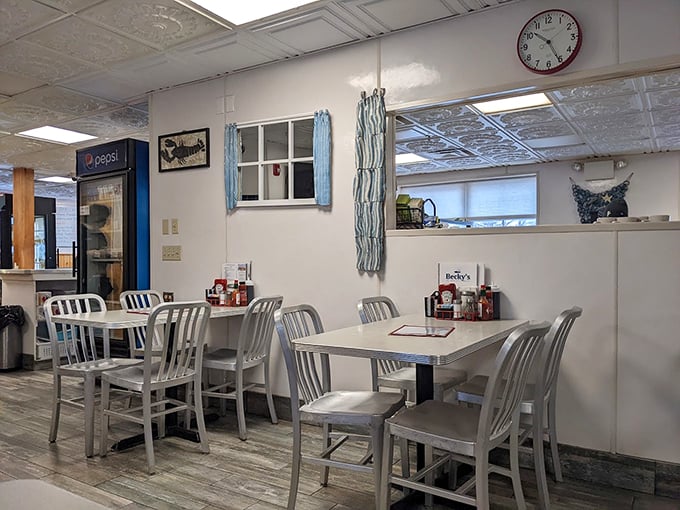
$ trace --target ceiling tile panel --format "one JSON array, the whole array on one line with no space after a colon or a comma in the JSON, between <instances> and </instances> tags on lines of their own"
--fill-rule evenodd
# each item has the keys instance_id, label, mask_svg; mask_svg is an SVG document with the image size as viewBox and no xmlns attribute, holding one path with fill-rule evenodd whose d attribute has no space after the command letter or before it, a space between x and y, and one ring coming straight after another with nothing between
<instances>
[{"instance_id":1,"label":"ceiling tile panel","mask_svg":"<svg viewBox=\"0 0 680 510\"><path fill-rule=\"evenodd\" d=\"M536 150L538 153L548 160L555 160L576 158L593 156L594 154L591 148L583 143L579 145L551 147Z\"/></svg>"},{"instance_id":2,"label":"ceiling tile panel","mask_svg":"<svg viewBox=\"0 0 680 510\"><path fill-rule=\"evenodd\" d=\"M655 109L660 108L671 108L680 107L680 87L673 89L666 89L657 91L649 92L648 96L651 107Z\"/></svg>"},{"instance_id":3,"label":"ceiling tile panel","mask_svg":"<svg viewBox=\"0 0 680 510\"><path fill-rule=\"evenodd\" d=\"M157 90L170 80L177 79L183 82L191 81L192 78L196 78L198 70L199 63L195 61L183 61L179 58L174 58L171 54L167 53L134 60L130 63L117 65L110 71L115 73L117 77L130 83L134 83L139 87L145 91Z\"/></svg>"},{"instance_id":4,"label":"ceiling tile panel","mask_svg":"<svg viewBox=\"0 0 680 510\"><path fill-rule=\"evenodd\" d=\"M58 146L51 149L42 151L19 154L11 158L11 162L15 167L19 166L43 170L53 174L57 173L65 176L75 172L76 160L74 148L69 146Z\"/></svg>"},{"instance_id":5,"label":"ceiling tile panel","mask_svg":"<svg viewBox=\"0 0 680 510\"><path fill-rule=\"evenodd\" d=\"M451 105L453 106L442 106L432 109L404 113L404 116L416 122L426 124L452 120L462 120L475 119L474 115L467 107Z\"/></svg>"},{"instance_id":6,"label":"ceiling tile panel","mask_svg":"<svg viewBox=\"0 0 680 510\"><path fill-rule=\"evenodd\" d=\"M148 88L136 81L129 81L109 71L103 71L82 76L77 79L72 79L62 83L66 87L90 95L117 102L126 102L131 99L143 96L148 92Z\"/></svg>"},{"instance_id":7,"label":"ceiling tile panel","mask_svg":"<svg viewBox=\"0 0 680 510\"><path fill-rule=\"evenodd\" d=\"M561 136L566 136L574 134L574 130L570 127L568 123L563 121L553 121L527 126L518 126L509 128L509 131L516 135L519 139L526 140L531 140L545 138L551 138Z\"/></svg>"},{"instance_id":8,"label":"ceiling tile panel","mask_svg":"<svg viewBox=\"0 0 680 510\"><path fill-rule=\"evenodd\" d=\"M111 138L129 133L147 129L148 127L148 114L139 110L128 107L96 115L59 124L58 127L75 130L103 138L107 137Z\"/></svg>"},{"instance_id":9,"label":"ceiling tile panel","mask_svg":"<svg viewBox=\"0 0 680 510\"><path fill-rule=\"evenodd\" d=\"M460 169L479 168L491 165L489 161L481 157L473 156L475 157L455 158L439 161L439 163L447 168L454 169Z\"/></svg>"},{"instance_id":10,"label":"ceiling tile panel","mask_svg":"<svg viewBox=\"0 0 680 510\"><path fill-rule=\"evenodd\" d=\"M212 32L226 29L220 25L172 0L156 0L152 2L133 0L108 0L81 12L79 16L97 23L114 31L128 35L159 49L164 49Z\"/></svg>"},{"instance_id":11,"label":"ceiling tile panel","mask_svg":"<svg viewBox=\"0 0 680 510\"><path fill-rule=\"evenodd\" d=\"M676 150L680 150L680 135L674 137L660 138L658 141L658 143L660 150L667 151Z\"/></svg>"},{"instance_id":12,"label":"ceiling tile panel","mask_svg":"<svg viewBox=\"0 0 680 510\"><path fill-rule=\"evenodd\" d=\"M634 113L613 117L594 117L576 121L575 124L584 134L610 132L615 132L616 128L623 127L641 130L645 129L647 125L644 114L640 113Z\"/></svg>"},{"instance_id":13,"label":"ceiling tile panel","mask_svg":"<svg viewBox=\"0 0 680 510\"><path fill-rule=\"evenodd\" d=\"M651 112L652 119L655 126L659 125L668 124L680 124L680 108L667 108L669 109L657 110Z\"/></svg>"},{"instance_id":14,"label":"ceiling tile panel","mask_svg":"<svg viewBox=\"0 0 680 510\"><path fill-rule=\"evenodd\" d=\"M16 122L18 127L30 127L36 125L52 125L71 117L66 114L57 112L38 105L21 103L15 100L11 100L4 103L0 104L0 115L4 118L9 119Z\"/></svg>"},{"instance_id":15,"label":"ceiling tile panel","mask_svg":"<svg viewBox=\"0 0 680 510\"><path fill-rule=\"evenodd\" d=\"M0 3L0 44L13 39L33 29L51 21L58 19L63 13L37 2L30 0L3 0Z\"/></svg>"},{"instance_id":16,"label":"ceiling tile panel","mask_svg":"<svg viewBox=\"0 0 680 510\"><path fill-rule=\"evenodd\" d=\"M55 8L65 12L71 13L75 13L85 8L100 2L102 0L39 0L42 2Z\"/></svg>"},{"instance_id":17,"label":"ceiling tile panel","mask_svg":"<svg viewBox=\"0 0 680 510\"><path fill-rule=\"evenodd\" d=\"M631 94L626 96L616 96L580 102L568 103L561 106L562 110L571 118L596 117L618 115L642 110L642 103L639 96Z\"/></svg>"},{"instance_id":18,"label":"ceiling tile panel","mask_svg":"<svg viewBox=\"0 0 680 510\"><path fill-rule=\"evenodd\" d=\"M29 104L47 109L67 115L71 117L81 116L100 111L114 108L120 106L119 104L99 98L78 93L62 87L44 86L16 96L13 99L19 103Z\"/></svg>"},{"instance_id":19,"label":"ceiling tile panel","mask_svg":"<svg viewBox=\"0 0 680 510\"><path fill-rule=\"evenodd\" d=\"M658 73L654 73L648 76L641 78L648 89L659 89L673 87L680 87L680 70L676 69L676 70L667 71Z\"/></svg>"},{"instance_id":20,"label":"ceiling tile panel","mask_svg":"<svg viewBox=\"0 0 680 510\"><path fill-rule=\"evenodd\" d=\"M654 129L655 135L658 137L671 137L680 136L680 123L678 124L674 124L655 126Z\"/></svg>"},{"instance_id":21,"label":"ceiling tile panel","mask_svg":"<svg viewBox=\"0 0 680 510\"><path fill-rule=\"evenodd\" d=\"M255 30L259 34L266 34L281 43L302 53L306 53L320 49L334 46L362 39L364 36L331 12L323 8L305 15L296 17L284 23L278 22L272 24L260 26Z\"/></svg>"},{"instance_id":22,"label":"ceiling tile panel","mask_svg":"<svg viewBox=\"0 0 680 510\"><path fill-rule=\"evenodd\" d=\"M20 154L40 151L58 147L60 145L23 137L15 136L7 136L0 138L0 158L10 158Z\"/></svg>"},{"instance_id":23,"label":"ceiling tile panel","mask_svg":"<svg viewBox=\"0 0 680 510\"><path fill-rule=\"evenodd\" d=\"M67 56L49 49L21 41L5 45L0 52L0 71L16 74L39 80L46 83L55 83L68 78L97 70L96 66Z\"/></svg>"},{"instance_id":24,"label":"ceiling tile panel","mask_svg":"<svg viewBox=\"0 0 680 510\"><path fill-rule=\"evenodd\" d=\"M25 37L25 40L98 65L104 65L115 62L137 58L155 52L155 50L138 42L104 29L87 21L72 16L61 21L52 24L40 30Z\"/></svg>"},{"instance_id":25,"label":"ceiling tile panel","mask_svg":"<svg viewBox=\"0 0 680 510\"><path fill-rule=\"evenodd\" d=\"M249 43L248 38L231 32L213 34L203 39L199 42L183 45L173 48L171 55L178 60L192 63L195 68L199 69L204 76L211 76L254 66L287 56L282 52L277 50L271 51L264 50L255 45Z\"/></svg>"},{"instance_id":26,"label":"ceiling tile panel","mask_svg":"<svg viewBox=\"0 0 680 510\"><path fill-rule=\"evenodd\" d=\"M635 88L632 79L615 79L602 83L592 84L563 88L548 93L549 97L554 98L556 102L566 102L589 100L599 98L603 98L615 95L628 94L635 92Z\"/></svg>"},{"instance_id":27,"label":"ceiling tile panel","mask_svg":"<svg viewBox=\"0 0 680 510\"><path fill-rule=\"evenodd\" d=\"M0 70L0 94L11 96L45 84L45 81L27 77L25 77L10 73Z\"/></svg>"},{"instance_id":28,"label":"ceiling tile panel","mask_svg":"<svg viewBox=\"0 0 680 510\"><path fill-rule=\"evenodd\" d=\"M509 128L516 128L524 126L529 126L540 123L550 122L563 119L554 107L542 107L504 113L490 114L488 117L495 120L502 126Z\"/></svg>"},{"instance_id":29,"label":"ceiling tile panel","mask_svg":"<svg viewBox=\"0 0 680 510\"><path fill-rule=\"evenodd\" d=\"M427 162L416 163L405 165L399 165L397 169L397 173L406 174L425 173L435 171L440 171L444 168L431 160Z\"/></svg>"},{"instance_id":30,"label":"ceiling tile panel","mask_svg":"<svg viewBox=\"0 0 680 510\"><path fill-rule=\"evenodd\" d=\"M390 30L396 30L451 16L455 13L449 9L439 0L418 0L416 9L412 0L359 0L344 2L351 10L358 11L365 16L369 16L378 21Z\"/></svg>"},{"instance_id":31,"label":"ceiling tile panel","mask_svg":"<svg viewBox=\"0 0 680 510\"><path fill-rule=\"evenodd\" d=\"M595 152L599 155L606 156L612 156L620 154L627 154L648 152L652 152L653 148L649 139L643 140L632 140L612 141L606 144L596 145L594 147Z\"/></svg>"},{"instance_id":32,"label":"ceiling tile panel","mask_svg":"<svg viewBox=\"0 0 680 510\"><path fill-rule=\"evenodd\" d=\"M478 131L488 129L489 125L480 119L473 116L463 117L459 119L439 123L435 125L435 129L441 133L448 136L457 136L474 131Z\"/></svg>"}]
</instances>

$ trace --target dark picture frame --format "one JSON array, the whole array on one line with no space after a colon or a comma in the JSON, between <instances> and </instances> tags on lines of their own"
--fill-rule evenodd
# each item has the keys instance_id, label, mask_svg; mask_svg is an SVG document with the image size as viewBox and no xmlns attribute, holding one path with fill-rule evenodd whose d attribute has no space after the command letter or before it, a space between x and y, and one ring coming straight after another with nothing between
<instances>
[{"instance_id":1,"label":"dark picture frame","mask_svg":"<svg viewBox=\"0 0 680 510\"><path fill-rule=\"evenodd\" d=\"M203 128L194 130L162 135L158 136L158 152L159 172L190 169L195 168L206 167L210 165L209 150L209 128Z\"/></svg>"}]
</instances>

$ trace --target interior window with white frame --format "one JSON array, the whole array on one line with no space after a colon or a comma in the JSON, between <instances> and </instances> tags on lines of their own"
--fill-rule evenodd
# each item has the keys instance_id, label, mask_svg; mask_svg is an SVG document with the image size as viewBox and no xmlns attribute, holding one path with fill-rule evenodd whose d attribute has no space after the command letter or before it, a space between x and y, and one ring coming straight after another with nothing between
<instances>
[{"instance_id":1,"label":"interior window with white frame","mask_svg":"<svg viewBox=\"0 0 680 510\"><path fill-rule=\"evenodd\" d=\"M275 120L256 123L238 125L238 139L241 151L238 166L238 205L292 205L315 204L313 160L313 115L283 120Z\"/></svg>"},{"instance_id":2,"label":"interior window with white frame","mask_svg":"<svg viewBox=\"0 0 680 510\"><path fill-rule=\"evenodd\" d=\"M516 226L532 226L537 224L537 181L536 174L522 176L441 183L423 183L398 186L397 193L425 199L429 198L435 203L437 216L446 227L493 227Z\"/></svg>"}]
</instances>

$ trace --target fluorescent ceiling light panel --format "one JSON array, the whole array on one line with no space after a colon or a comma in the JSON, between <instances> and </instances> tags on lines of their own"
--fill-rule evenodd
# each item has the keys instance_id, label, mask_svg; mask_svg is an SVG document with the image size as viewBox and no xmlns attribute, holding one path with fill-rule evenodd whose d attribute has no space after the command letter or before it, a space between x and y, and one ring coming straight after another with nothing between
<instances>
[{"instance_id":1,"label":"fluorescent ceiling light panel","mask_svg":"<svg viewBox=\"0 0 680 510\"><path fill-rule=\"evenodd\" d=\"M552 103L544 93L532 94L501 99L472 104L476 109L485 114L497 113L517 110L538 107L550 106Z\"/></svg>"},{"instance_id":2,"label":"fluorescent ceiling light panel","mask_svg":"<svg viewBox=\"0 0 680 510\"><path fill-rule=\"evenodd\" d=\"M408 153L404 154L396 154L395 159L396 164L406 164L427 161L427 158L422 157L412 153Z\"/></svg>"},{"instance_id":3,"label":"fluorescent ceiling light panel","mask_svg":"<svg viewBox=\"0 0 680 510\"><path fill-rule=\"evenodd\" d=\"M68 177L56 176L49 176L51 177L46 177L37 179L38 181L63 184L64 183L76 184L75 183L72 179Z\"/></svg>"},{"instance_id":4,"label":"fluorescent ceiling light panel","mask_svg":"<svg viewBox=\"0 0 680 510\"><path fill-rule=\"evenodd\" d=\"M231 0L227 1L221 0L192 0L193 3L236 25L240 25L286 11L306 4L313 3L314 0L259 0L237 1Z\"/></svg>"},{"instance_id":5,"label":"fluorescent ceiling light panel","mask_svg":"<svg viewBox=\"0 0 680 510\"><path fill-rule=\"evenodd\" d=\"M70 144L95 139L97 137L74 131L48 126L44 126L39 128L28 130L16 134L18 135L53 142L68 144Z\"/></svg>"}]
</instances>

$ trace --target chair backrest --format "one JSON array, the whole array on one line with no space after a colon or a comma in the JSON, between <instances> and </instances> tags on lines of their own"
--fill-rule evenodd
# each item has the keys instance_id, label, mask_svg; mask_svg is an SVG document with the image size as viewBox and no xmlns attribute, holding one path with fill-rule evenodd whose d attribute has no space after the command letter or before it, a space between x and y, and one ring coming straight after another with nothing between
<instances>
[{"instance_id":1,"label":"chair backrest","mask_svg":"<svg viewBox=\"0 0 680 510\"><path fill-rule=\"evenodd\" d=\"M478 443L482 449L492 448L506 437L516 412L518 413L529 374L543 347L544 339L550 328L550 324L546 322L538 324L528 324L514 330L504 342L496 358L494 371L490 377L484 394L480 416L480 424L478 430Z\"/></svg>"},{"instance_id":2,"label":"chair backrest","mask_svg":"<svg viewBox=\"0 0 680 510\"><path fill-rule=\"evenodd\" d=\"M275 312L275 322L288 375L291 403L294 420L298 417L296 404L302 400L307 404L317 399L327 391L330 391L330 372L329 355L322 353L316 353L294 350L290 341L323 332L323 327L319 313L310 305L305 304L296 306L283 308Z\"/></svg>"},{"instance_id":3,"label":"chair backrest","mask_svg":"<svg viewBox=\"0 0 680 510\"><path fill-rule=\"evenodd\" d=\"M400 316L399 312L395 304L389 297L383 296L373 296L360 299L357 305L358 313L363 324L380 321ZM391 373L407 365L408 364L399 361L371 358L372 384L374 392L378 390L378 375Z\"/></svg>"},{"instance_id":4,"label":"chair backrest","mask_svg":"<svg viewBox=\"0 0 680 510\"><path fill-rule=\"evenodd\" d=\"M249 304L244 317L241 328L238 342L237 355L237 365L258 360L269 356L270 352L274 325L274 312L280 308L283 300L283 296L271 296L269 297L260 297L256 298Z\"/></svg>"},{"instance_id":5,"label":"chair backrest","mask_svg":"<svg viewBox=\"0 0 680 510\"><path fill-rule=\"evenodd\" d=\"M160 352L149 342L145 345L144 354L144 384L151 382L162 382L188 375L190 369L200 374L202 369L203 350L206 330L211 311L210 305L204 301L193 301L191 302L179 302L161 303L150 310L147 326L147 336L158 334L161 340L161 347ZM157 363L159 353L161 357L161 362ZM156 365L159 369L154 373Z\"/></svg>"},{"instance_id":6,"label":"chair backrest","mask_svg":"<svg viewBox=\"0 0 680 510\"><path fill-rule=\"evenodd\" d=\"M55 370L59 367L87 361L97 360L96 343L96 336L100 329L92 327L58 324L53 321L53 316L58 315L103 311L107 310L105 302L100 296L92 293L82 294L62 295L54 296L46 300L43 306L51 343L53 364ZM60 355L60 345L64 347L65 355L63 361Z\"/></svg>"},{"instance_id":7,"label":"chair backrest","mask_svg":"<svg viewBox=\"0 0 680 510\"><path fill-rule=\"evenodd\" d=\"M543 373L543 387L545 399L549 399L556 390L556 387L562 355L564 350L567 338L576 319L582 315L582 309L575 306L568 310L563 311L555 320L545 338L545 345L543 349L542 359Z\"/></svg>"},{"instance_id":8,"label":"chair backrest","mask_svg":"<svg viewBox=\"0 0 680 510\"><path fill-rule=\"evenodd\" d=\"M161 293L154 290L129 290L121 293L120 298L121 309L129 311L141 311L148 312L157 305L163 302ZM140 326L141 327L130 328L129 332L131 343L130 347L131 351L144 349L146 341L146 327ZM161 340L159 336L154 333L152 339L155 348L161 349Z\"/></svg>"}]
</instances>

